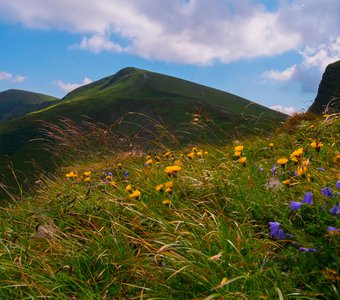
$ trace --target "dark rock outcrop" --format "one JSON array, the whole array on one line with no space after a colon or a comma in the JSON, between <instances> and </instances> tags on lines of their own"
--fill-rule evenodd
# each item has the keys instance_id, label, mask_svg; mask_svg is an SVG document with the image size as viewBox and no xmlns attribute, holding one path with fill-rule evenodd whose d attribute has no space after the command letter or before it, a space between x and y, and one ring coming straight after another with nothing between
<instances>
[{"instance_id":1,"label":"dark rock outcrop","mask_svg":"<svg viewBox=\"0 0 340 300\"><path fill-rule=\"evenodd\" d=\"M312 105L308 111L318 114L322 114L324 112L330 113L333 112L340 112L340 61L336 62L328 65L322 77L322 79L319 85L317 96Z\"/></svg>"}]
</instances>

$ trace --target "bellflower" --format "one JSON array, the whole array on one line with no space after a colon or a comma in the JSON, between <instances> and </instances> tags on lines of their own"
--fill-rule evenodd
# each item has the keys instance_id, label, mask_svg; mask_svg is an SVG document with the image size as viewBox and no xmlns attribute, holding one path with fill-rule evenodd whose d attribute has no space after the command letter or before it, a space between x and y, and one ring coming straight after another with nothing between
<instances>
[{"instance_id":1,"label":"bellflower","mask_svg":"<svg viewBox=\"0 0 340 300\"><path fill-rule=\"evenodd\" d=\"M290 201L291 205L290 206L291 210L297 210L301 208L302 204L302 203L294 201Z\"/></svg>"},{"instance_id":2,"label":"bellflower","mask_svg":"<svg viewBox=\"0 0 340 300\"><path fill-rule=\"evenodd\" d=\"M310 205L313 204L313 199L312 192L308 191L307 191L302 201L302 203L306 203Z\"/></svg>"},{"instance_id":3,"label":"bellflower","mask_svg":"<svg viewBox=\"0 0 340 300\"><path fill-rule=\"evenodd\" d=\"M340 180L338 180L335 186L336 188L340 188Z\"/></svg>"},{"instance_id":4,"label":"bellflower","mask_svg":"<svg viewBox=\"0 0 340 300\"><path fill-rule=\"evenodd\" d=\"M333 215L339 216L340 218L340 204L339 202L331 208L330 211L332 214Z\"/></svg>"},{"instance_id":5,"label":"bellflower","mask_svg":"<svg viewBox=\"0 0 340 300\"><path fill-rule=\"evenodd\" d=\"M270 233L273 238L282 239L286 238L285 237L285 234L283 230L283 229L280 228L280 223L278 222L269 222L271 232Z\"/></svg>"},{"instance_id":6,"label":"bellflower","mask_svg":"<svg viewBox=\"0 0 340 300\"><path fill-rule=\"evenodd\" d=\"M314 248L310 248L300 247L298 250L298 251L303 252L314 252L317 250Z\"/></svg>"},{"instance_id":7,"label":"bellflower","mask_svg":"<svg viewBox=\"0 0 340 300\"><path fill-rule=\"evenodd\" d=\"M276 163L275 163L271 170L273 176L275 176L276 175L277 165Z\"/></svg>"},{"instance_id":8,"label":"bellflower","mask_svg":"<svg viewBox=\"0 0 340 300\"><path fill-rule=\"evenodd\" d=\"M322 189L321 188L322 195L332 198L334 198L334 194L332 192L330 187L326 187Z\"/></svg>"}]
</instances>

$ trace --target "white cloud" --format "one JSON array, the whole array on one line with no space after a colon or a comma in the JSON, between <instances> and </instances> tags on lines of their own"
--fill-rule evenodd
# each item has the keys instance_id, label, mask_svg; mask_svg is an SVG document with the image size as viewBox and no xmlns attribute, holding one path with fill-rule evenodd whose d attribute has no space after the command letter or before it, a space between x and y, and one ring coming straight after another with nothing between
<instances>
[{"instance_id":1,"label":"white cloud","mask_svg":"<svg viewBox=\"0 0 340 300\"><path fill-rule=\"evenodd\" d=\"M308 47L323 56L319 45L326 43L330 36L340 36L340 0L281 0L277 9L267 9L260 1L244 0L159 0L155 1L147 0L74 0L70 1L64 0L0 0L0 18L12 22L20 22L27 27L45 29L57 29L79 34L83 36L77 45L72 47L98 53L102 51L125 52L147 58L177 63L207 65L218 61L223 63L263 56L271 56L290 51L300 51Z\"/></svg>"},{"instance_id":2,"label":"white cloud","mask_svg":"<svg viewBox=\"0 0 340 300\"><path fill-rule=\"evenodd\" d=\"M86 77L85 77L81 83L66 83L60 80L57 80L53 82L56 85L63 91L66 92L70 92L75 89L87 84L89 84L93 82L90 78Z\"/></svg>"},{"instance_id":3,"label":"white cloud","mask_svg":"<svg viewBox=\"0 0 340 300\"><path fill-rule=\"evenodd\" d=\"M13 83L20 83L26 80L27 78L27 77L20 75L14 75L10 73L4 71L0 71L0 80L9 81Z\"/></svg>"},{"instance_id":4,"label":"white cloud","mask_svg":"<svg viewBox=\"0 0 340 300\"><path fill-rule=\"evenodd\" d=\"M297 112L295 110L293 107L287 107L280 105L274 105L276 106L271 106L270 108L277 111L281 112L288 115L292 115Z\"/></svg>"},{"instance_id":5,"label":"white cloud","mask_svg":"<svg viewBox=\"0 0 340 300\"><path fill-rule=\"evenodd\" d=\"M269 79L277 81L287 81L291 80L296 73L297 71L297 65L294 65L288 68L283 71L271 70L267 71L262 74L263 77Z\"/></svg>"}]
</instances>

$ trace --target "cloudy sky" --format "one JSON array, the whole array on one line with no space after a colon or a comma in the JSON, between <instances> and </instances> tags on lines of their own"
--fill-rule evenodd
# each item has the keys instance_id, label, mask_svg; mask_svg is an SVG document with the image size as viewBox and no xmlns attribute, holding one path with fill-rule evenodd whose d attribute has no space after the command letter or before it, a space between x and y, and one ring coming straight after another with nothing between
<instances>
[{"instance_id":1,"label":"cloudy sky","mask_svg":"<svg viewBox=\"0 0 340 300\"><path fill-rule=\"evenodd\" d=\"M113 74L128 65L178 77L227 91L267 106L282 109L287 112L306 110L314 99L323 71L328 64L340 59L340 0L9 0L0 0L0 91L12 88L24 89L62 97L74 88Z\"/></svg>"}]
</instances>

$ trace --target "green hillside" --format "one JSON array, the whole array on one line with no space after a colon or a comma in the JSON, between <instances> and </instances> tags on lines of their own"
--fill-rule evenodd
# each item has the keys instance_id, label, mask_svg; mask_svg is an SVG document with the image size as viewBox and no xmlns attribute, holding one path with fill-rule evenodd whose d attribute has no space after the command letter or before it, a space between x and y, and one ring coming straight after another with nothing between
<instances>
[{"instance_id":1,"label":"green hillside","mask_svg":"<svg viewBox=\"0 0 340 300\"><path fill-rule=\"evenodd\" d=\"M2 92L0 92L0 123L5 121L16 117L24 115L30 112L39 110L56 103L58 100L57 98L43 94L37 93L21 90L14 89L10 89Z\"/></svg>"},{"instance_id":2,"label":"green hillside","mask_svg":"<svg viewBox=\"0 0 340 300\"><path fill-rule=\"evenodd\" d=\"M188 143L193 142L204 135L208 142L225 143L226 132L231 136L248 133L249 134L268 132L279 125L287 116L232 94L180 79L135 68L126 68L113 75L79 88L65 96L60 102L44 109L4 123L0 125L0 155L4 158L0 164L3 170L11 160L15 169L24 171L23 178L31 169L32 161L46 170L51 166L51 159L50 155L42 151L43 146L41 128L41 121L57 123L60 117L66 117L77 122L83 121L85 116L97 122L108 124L118 123L114 128L114 133L129 137L146 135L145 131L153 133L156 128L154 120L161 124L172 132L181 131L178 135L181 141Z\"/></svg>"}]
</instances>

